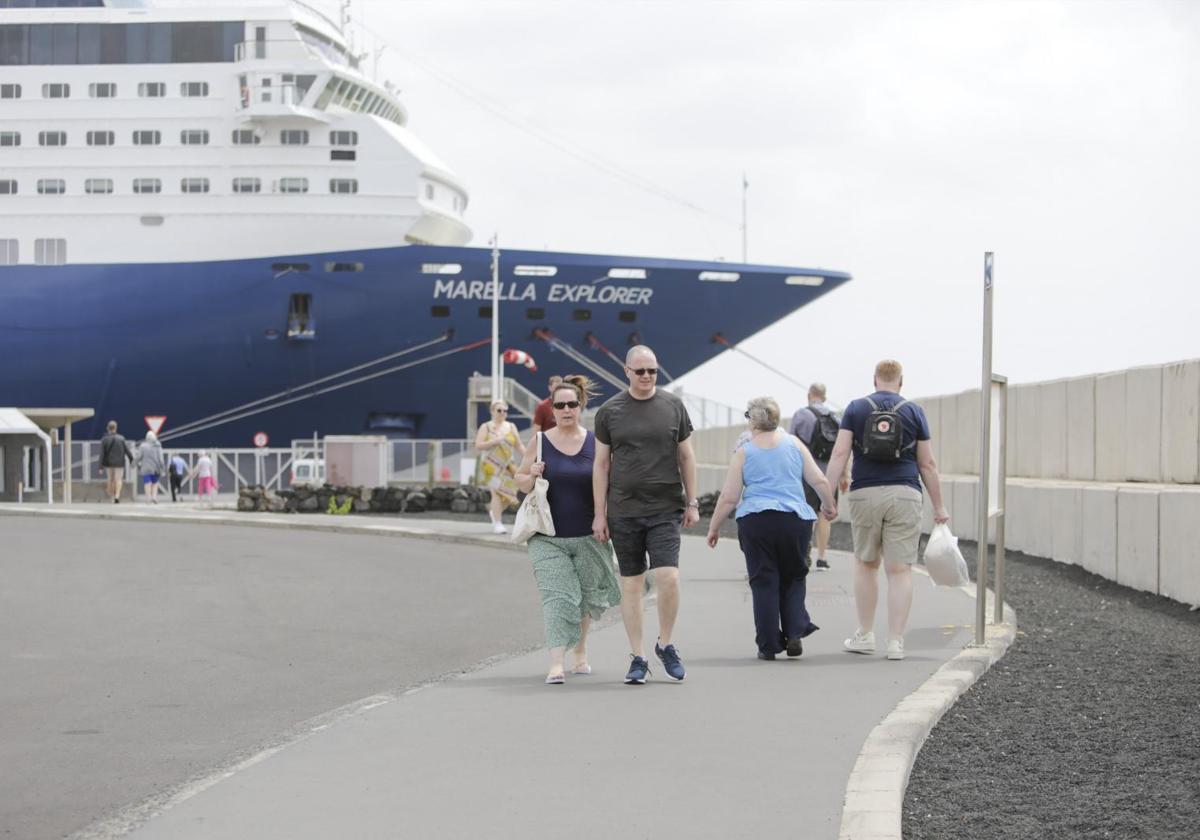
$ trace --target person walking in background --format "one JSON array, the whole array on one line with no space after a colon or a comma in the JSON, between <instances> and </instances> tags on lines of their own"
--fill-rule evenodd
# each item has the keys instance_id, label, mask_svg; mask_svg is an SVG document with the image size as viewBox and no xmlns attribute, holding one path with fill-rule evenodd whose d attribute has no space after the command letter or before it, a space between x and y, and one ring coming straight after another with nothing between
<instances>
[{"instance_id":1,"label":"person walking in background","mask_svg":"<svg viewBox=\"0 0 1200 840\"><path fill-rule=\"evenodd\" d=\"M609 399L598 411L595 420L596 453L594 469L595 514L592 535L603 543L611 537L621 574L622 616L631 647L631 664L624 683L644 685L650 670L643 651L643 590L647 568L653 571L658 593L659 637L654 649L670 678L683 681L686 671L672 639L680 603L679 576L680 527L692 527L699 519L699 504L695 497L696 465L689 438L694 430L681 398L656 388L658 365L654 352L648 346L636 345L627 352L625 370L630 387Z\"/></svg>"},{"instance_id":2,"label":"person walking in background","mask_svg":"<svg viewBox=\"0 0 1200 840\"><path fill-rule=\"evenodd\" d=\"M211 503L217 492L218 488L214 463L207 451L201 451L191 471L184 481L196 478L197 496L198 500Z\"/></svg>"},{"instance_id":3,"label":"person walking in background","mask_svg":"<svg viewBox=\"0 0 1200 840\"><path fill-rule=\"evenodd\" d=\"M816 514L805 498L811 487L827 521L837 515L832 488L803 442L779 429L780 411L777 402L768 396L750 400L745 416L752 434L746 444L736 450L710 521L707 539L710 548L718 545L720 525L735 507L739 541L745 560L752 596L758 658L771 661L783 650L791 657L802 655L802 639L819 629L811 620L805 604L808 547Z\"/></svg>"},{"instance_id":4,"label":"person walking in background","mask_svg":"<svg viewBox=\"0 0 1200 840\"><path fill-rule=\"evenodd\" d=\"M549 396L538 403L535 409L532 426L533 436L539 431L543 432L553 428L556 422L552 403L555 390L564 381L562 376L555 375L548 378L548 384Z\"/></svg>"},{"instance_id":5,"label":"person walking in background","mask_svg":"<svg viewBox=\"0 0 1200 840\"><path fill-rule=\"evenodd\" d=\"M495 400L490 405L492 419L482 424L477 431L475 446L482 454L480 467L484 486L488 487L491 496L489 511L494 534L502 534L506 532L501 518L505 508L517 506L518 500L515 478L516 466L525 455L525 448L521 442L514 424L507 420L508 406L503 400Z\"/></svg>"},{"instance_id":6,"label":"person walking in background","mask_svg":"<svg viewBox=\"0 0 1200 840\"><path fill-rule=\"evenodd\" d=\"M130 446L124 437L117 432L118 426L117 421L109 421L106 426L106 433L102 438L100 444L101 449L100 462L106 474L106 492L113 503L119 503L123 485L124 473L127 463L132 464L134 459Z\"/></svg>"},{"instance_id":7,"label":"person walking in background","mask_svg":"<svg viewBox=\"0 0 1200 840\"><path fill-rule=\"evenodd\" d=\"M166 461L161 445L153 431L148 431L143 441L138 448L137 460L142 483L144 496L153 504L157 504L157 498L161 476L166 470Z\"/></svg>"},{"instance_id":8,"label":"person walking in background","mask_svg":"<svg viewBox=\"0 0 1200 840\"><path fill-rule=\"evenodd\" d=\"M168 472L172 501L176 502L181 491L183 481L188 469L186 461L177 453L170 458L168 465Z\"/></svg>"},{"instance_id":9,"label":"person walking in background","mask_svg":"<svg viewBox=\"0 0 1200 840\"><path fill-rule=\"evenodd\" d=\"M793 414L789 428L789 432L803 442L823 474L828 467L839 429L839 420L833 411L826 406L826 387L820 383L813 383L808 389L808 405L799 409ZM813 540L816 550L815 569L823 571L830 568L826 557L832 522L820 516L813 527ZM821 501L815 490L806 480L804 484L805 499L811 508L820 509ZM835 501L839 489L844 492L848 489L848 476L844 473L834 484Z\"/></svg>"},{"instance_id":10,"label":"person walking in background","mask_svg":"<svg viewBox=\"0 0 1200 840\"><path fill-rule=\"evenodd\" d=\"M888 660L904 659L904 636L913 595L911 567L917 560L922 508L921 480L933 504L935 524L950 521L943 503L938 470L932 453L930 428L922 408L899 397L904 375L899 361L885 360L876 364L873 394L852 401L846 408L826 476L832 481L841 475L853 450L852 482L845 501L850 515L856 564L854 587L859 628L843 644L847 651L868 655L875 652L874 618L878 596L878 570L882 560L888 578Z\"/></svg>"},{"instance_id":11,"label":"person walking in background","mask_svg":"<svg viewBox=\"0 0 1200 840\"><path fill-rule=\"evenodd\" d=\"M575 375L562 380L551 393L555 424L547 431L537 433L526 451L515 480L522 491L529 493L539 476L549 481L548 499L555 536L536 534L528 542L529 554L541 599L550 664L545 683L558 685L565 681L564 658L567 647L574 647L573 675L591 674L586 645L590 621L601 617L606 609L620 603L620 591L614 571L611 543L596 541L591 530L594 516L592 475L595 452L595 435L579 425L579 419L595 389L587 377ZM536 460L538 433L542 437L541 460Z\"/></svg>"}]
</instances>

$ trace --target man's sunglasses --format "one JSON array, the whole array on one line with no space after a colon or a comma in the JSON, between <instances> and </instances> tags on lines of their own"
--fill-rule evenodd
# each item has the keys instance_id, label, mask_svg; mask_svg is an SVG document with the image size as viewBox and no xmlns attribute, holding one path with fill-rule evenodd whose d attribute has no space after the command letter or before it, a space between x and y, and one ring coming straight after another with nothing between
<instances>
[{"instance_id":1,"label":"man's sunglasses","mask_svg":"<svg viewBox=\"0 0 1200 840\"><path fill-rule=\"evenodd\" d=\"M552 403L553 408L560 410L569 408L572 409L576 409L580 406L580 402L577 400L572 400L570 401L556 402Z\"/></svg>"},{"instance_id":2,"label":"man's sunglasses","mask_svg":"<svg viewBox=\"0 0 1200 840\"><path fill-rule=\"evenodd\" d=\"M639 376L655 376L658 372L658 368L629 368L629 370Z\"/></svg>"}]
</instances>

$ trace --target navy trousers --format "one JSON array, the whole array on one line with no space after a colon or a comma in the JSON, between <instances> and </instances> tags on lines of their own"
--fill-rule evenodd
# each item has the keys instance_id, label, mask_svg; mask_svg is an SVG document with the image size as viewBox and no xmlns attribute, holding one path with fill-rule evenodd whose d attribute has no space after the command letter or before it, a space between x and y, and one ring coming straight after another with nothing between
<instances>
[{"instance_id":1,"label":"navy trousers","mask_svg":"<svg viewBox=\"0 0 1200 840\"><path fill-rule=\"evenodd\" d=\"M752 596L757 645L760 652L776 654L784 650L786 638L805 637L819 629L811 620L805 604L807 568L805 561L812 532L812 522L798 517L795 513L780 511L763 511L745 515L737 520L739 541L745 559Z\"/></svg>"}]
</instances>

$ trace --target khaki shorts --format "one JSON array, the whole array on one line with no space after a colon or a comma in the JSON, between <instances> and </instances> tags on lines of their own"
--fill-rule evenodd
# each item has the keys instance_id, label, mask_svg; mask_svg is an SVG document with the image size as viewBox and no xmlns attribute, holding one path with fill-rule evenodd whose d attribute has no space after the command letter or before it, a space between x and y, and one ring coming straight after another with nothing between
<instances>
[{"instance_id":1,"label":"khaki shorts","mask_svg":"<svg viewBox=\"0 0 1200 840\"><path fill-rule=\"evenodd\" d=\"M855 557L862 562L875 563L882 557L888 565L911 565L917 561L922 509L922 493L907 485L886 485L861 488L850 492L846 497L851 523Z\"/></svg>"}]
</instances>

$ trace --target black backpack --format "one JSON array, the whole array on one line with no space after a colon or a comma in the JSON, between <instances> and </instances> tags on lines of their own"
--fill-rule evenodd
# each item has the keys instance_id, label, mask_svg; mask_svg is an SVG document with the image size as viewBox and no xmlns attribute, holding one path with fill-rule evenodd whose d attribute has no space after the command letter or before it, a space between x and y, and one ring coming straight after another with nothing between
<instances>
[{"instance_id":1,"label":"black backpack","mask_svg":"<svg viewBox=\"0 0 1200 840\"><path fill-rule=\"evenodd\" d=\"M873 410L868 416L863 435L861 450L862 455L874 461L892 463L900 461L904 452L917 444L915 439L907 445L903 445L903 427L899 413L900 407L909 401L903 399L889 408L881 408L869 397L865 397Z\"/></svg>"},{"instance_id":2,"label":"black backpack","mask_svg":"<svg viewBox=\"0 0 1200 840\"><path fill-rule=\"evenodd\" d=\"M831 457L838 434L840 425L833 413L827 410L823 413L809 406L807 410L814 414L816 421L810 440L805 442L815 460L827 462Z\"/></svg>"}]
</instances>

